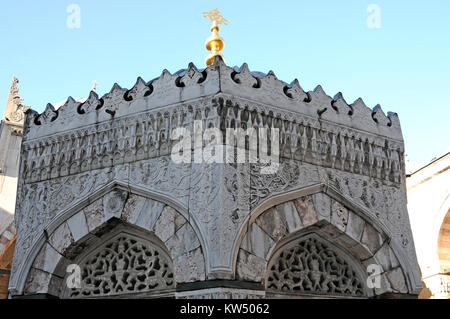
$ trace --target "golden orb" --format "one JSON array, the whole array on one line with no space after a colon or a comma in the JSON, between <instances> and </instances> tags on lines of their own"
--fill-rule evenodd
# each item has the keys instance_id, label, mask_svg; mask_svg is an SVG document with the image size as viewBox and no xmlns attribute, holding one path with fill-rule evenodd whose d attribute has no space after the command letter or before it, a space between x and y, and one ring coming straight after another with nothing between
<instances>
[{"instance_id":1,"label":"golden orb","mask_svg":"<svg viewBox=\"0 0 450 319\"><path fill-rule=\"evenodd\" d=\"M211 30L212 34L206 39L205 46L210 53L206 58L206 65L208 66L214 63L215 56L221 56L224 62L225 60L220 51L224 49L225 45L224 39L218 35L219 29L218 25L221 23L228 24L228 21L223 18L223 17L217 9L211 10L213 11L203 13L203 16L209 18L213 24L210 30Z\"/></svg>"}]
</instances>

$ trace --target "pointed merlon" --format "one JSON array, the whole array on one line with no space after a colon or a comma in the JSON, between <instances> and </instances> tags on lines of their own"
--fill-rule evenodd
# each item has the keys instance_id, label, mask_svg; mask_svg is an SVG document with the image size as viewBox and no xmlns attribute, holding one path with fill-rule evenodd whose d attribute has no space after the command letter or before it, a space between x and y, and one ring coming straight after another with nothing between
<instances>
[{"instance_id":1,"label":"pointed merlon","mask_svg":"<svg viewBox=\"0 0 450 319\"><path fill-rule=\"evenodd\" d=\"M343 93L339 92L334 96L332 103L332 108L340 114L344 114L349 115L353 112L351 106L349 106L342 94Z\"/></svg>"},{"instance_id":2,"label":"pointed merlon","mask_svg":"<svg viewBox=\"0 0 450 319\"><path fill-rule=\"evenodd\" d=\"M151 94L153 90L153 88L151 84L147 84L141 77L138 77L133 87L124 94L124 99L127 101L131 101L138 96L147 96Z\"/></svg>"},{"instance_id":3,"label":"pointed merlon","mask_svg":"<svg viewBox=\"0 0 450 319\"><path fill-rule=\"evenodd\" d=\"M380 104L377 104L373 109L372 113L372 117L376 123L377 123L380 125L388 126L390 122L390 121L386 116L381 107Z\"/></svg>"},{"instance_id":4,"label":"pointed merlon","mask_svg":"<svg viewBox=\"0 0 450 319\"><path fill-rule=\"evenodd\" d=\"M172 76L172 74L166 69L164 69L161 74L160 78L165 78L167 76Z\"/></svg>"},{"instance_id":5,"label":"pointed merlon","mask_svg":"<svg viewBox=\"0 0 450 319\"><path fill-rule=\"evenodd\" d=\"M345 103L345 100L342 93L340 92L338 92L333 98L334 101L343 100Z\"/></svg>"},{"instance_id":6,"label":"pointed merlon","mask_svg":"<svg viewBox=\"0 0 450 319\"><path fill-rule=\"evenodd\" d=\"M177 78L176 83L177 86L179 87L192 86L200 83L204 81L205 79L205 75L197 69L197 68L193 62L189 63L188 68L181 77Z\"/></svg>"},{"instance_id":7,"label":"pointed merlon","mask_svg":"<svg viewBox=\"0 0 450 319\"><path fill-rule=\"evenodd\" d=\"M366 105L362 98L359 98L353 102L350 106L352 110L351 114L348 115L355 115L356 113L360 114L364 114L364 116L371 116L372 112Z\"/></svg>"},{"instance_id":8,"label":"pointed merlon","mask_svg":"<svg viewBox=\"0 0 450 319\"><path fill-rule=\"evenodd\" d=\"M315 89L314 90L315 93L323 95L327 95L326 94L321 85L317 85Z\"/></svg>"},{"instance_id":9,"label":"pointed merlon","mask_svg":"<svg viewBox=\"0 0 450 319\"><path fill-rule=\"evenodd\" d=\"M80 104L77 108L77 112L80 114L84 114L88 112L96 110L99 106L100 103L98 95L95 91L90 91L89 95L86 101L85 102Z\"/></svg>"},{"instance_id":10,"label":"pointed merlon","mask_svg":"<svg viewBox=\"0 0 450 319\"><path fill-rule=\"evenodd\" d=\"M141 84L146 85L147 83L139 76L138 75L136 82L134 86L141 85Z\"/></svg>"},{"instance_id":11,"label":"pointed merlon","mask_svg":"<svg viewBox=\"0 0 450 319\"><path fill-rule=\"evenodd\" d=\"M213 65L212 66L208 66L211 67L221 66L225 65L224 61L220 55L216 55L218 56L215 56Z\"/></svg>"},{"instance_id":12,"label":"pointed merlon","mask_svg":"<svg viewBox=\"0 0 450 319\"><path fill-rule=\"evenodd\" d=\"M77 103L73 97L71 96L70 95L67 99L65 104L73 103Z\"/></svg>"},{"instance_id":13,"label":"pointed merlon","mask_svg":"<svg viewBox=\"0 0 450 319\"><path fill-rule=\"evenodd\" d=\"M59 112L66 112L66 111L70 112L70 110L73 106L76 110L77 105L78 107L78 102L71 96L69 96L64 103L58 109Z\"/></svg>"},{"instance_id":14,"label":"pointed merlon","mask_svg":"<svg viewBox=\"0 0 450 319\"><path fill-rule=\"evenodd\" d=\"M304 92L304 91L299 82L298 79L294 79L290 84L289 87L291 88L295 88Z\"/></svg>"},{"instance_id":15,"label":"pointed merlon","mask_svg":"<svg viewBox=\"0 0 450 319\"><path fill-rule=\"evenodd\" d=\"M54 106L50 103L49 102L46 106L45 110L36 118L35 119L35 124L40 125L47 124L54 121L58 116L58 111L55 110Z\"/></svg>"},{"instance_id":16,"label":"pointed merlon","mask_svg":"<svg viewBox=\"0 0 450 319\"><path fill-rule=\"evenodd\" d=\"M114 83L114 84L111 90L110 89L110 93L116 90L122 90L122 88L118 83Z\"/></svg>"},{"instance_id":17,"label":"pointed merlon","mask_svg":"<svg viewBox=\"0 0 450 319\"><path fill-rule=\"evenodd\" d=\"M46 108L45 107L44 113L50 111L55 112L55 108L54 107L51 103L47 103Z\"/></svg>"},{"instance_id":18,"label":"pointed merlon","mask_svg":"<svg viewBox=\"0 0 450 319\"><path fill-rule=\"evenodd\" d=\"M326 94L321 85L319 85L312 91L308 92L308 96L309 96L311 101L308 102L310 102L321 109L325 106L326 107L331 106L332 98Z\"/></svg>"},{"instance_id":19,"label":"pointed merlon","mask_svg":"<svg viewBox=\"0 0 450 319\"><path fill-rule=\"evenodd\" d=\"M194 63L192 62L191 61L188 65L188 70L192 69L196 71L198 71L198 70Z\"/></svg>"},{"instance_id":20,"label":"pointed merlon","mask_svg":"<svg viewBox=\"0 0 450 319\"><path fill-rule=\"evenodd\" d=\"M390 119L390 124L388 124L388 126L398 128L399 130L400 126L400 123L399 118L397 113L393 112L389 112L387 113L388 117L389 121Z\"/></svg>"},{"instance_id":21,"label":"pointed merlon","mask_svg":"<svg viewBox=\"0 0 450 319\"><path fill-rule=\"evenodd\" d=\"M258 88L259 86L259 82L251 73L248 67L247 63L244 63L239 70L239 73L235 74L234 73L233 79L236 83L251 87Z\"/></svg>"},{"instance_id":22,"label":"pointed merlon","mask_svg":"<svg viewBox=\"0 0 450 319\"><path fill-rule=\"evenodd\" d=\"M285 87L284 92L288 97L293 99L297 101L304 102L308 99L308 95L306 93L302 88L299 83L298 79L294 79L294 80L290 85Z\"/></svg>"},{"instance_id":23,"label":"pointed merlon","mask_svg":"<svg viewBox=\"0 0 450 319\"><path fill-rule=\"evenodd\" d=\"M239 69L239 73L250 73L250 71L247 63L243 63Z\"/></svg>"},{"instance_id":24,"label":"pointed merlon","mask_svg":"<svg viewBox=\"0 0 450 319\"><path fill-rule=\"evenodd\" d=\"M278 79L275 74L271 69L267 74L266 77L269 78L271 77L275 80L279 80Z\"/></svg>"},{"instance_id":25,"label":"pointed merlon","mask_svg":"<svg viewBox=\"0 0 450 319\"><path fill-rule=\"evenodd\" d=\"M351 104L354 107L352 108L359 107L363 107L368 108L362 98L360 97Z\"/></svg>"},{"instance_id":26,"label":"pointed merlon","mask_svg":"<svg viewBox=\"0 0 450 319\"><path fill-rule=\"evenodd\" d=\"M98 101L99 98L97 93L94 91L90 91L90 93L86 102L89 101L94 101L92 100Z\"/></svg>"},{"instance_id":27,"label":"pointed merlon","mask_svg":"<svg viewBox=\"0 0 450 319\"><path fill-rule=\"evenodd\" d=\"M357 98L352 104L353 105L362 107L366 107L367 109L367 106L364 101L361 97Z\"/></svg>"}]
</instances>

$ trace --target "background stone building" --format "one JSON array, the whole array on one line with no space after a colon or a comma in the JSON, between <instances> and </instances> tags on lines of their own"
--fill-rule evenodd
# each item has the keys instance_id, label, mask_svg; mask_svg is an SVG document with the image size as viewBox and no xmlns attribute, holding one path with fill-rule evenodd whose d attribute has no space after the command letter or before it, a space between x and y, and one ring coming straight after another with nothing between
<instances>
[{"instance_id":1,"label":"background stone building","mask_svg":"<svg viewBox=\"0 0 450 319\"><path fill-rule=\"evenodd\" d=\"M6 298L9 278L15 242L15 236L14 215L18 175L19 173L20 151L24 118L24 113L27 109L19 95L18 82L17 78L13 77L7 100L4 114L0 124L0 298Z\"/></svg>"},{"instance_id":2,"label":"background stone building","mask_svg":"<svg viewBox=\"0 0 450 319\"><path fill-rule=\"evenodd\" d=\"M18 80L14 75L10 88L3 117L0 123L0 298L7 298L8 294L8 285L14 250L16 237L16 231L14 223L14 215L16 199L17 183L19 171L21 142L25 113L29 108L29 106L24 106L19 94ZM57 108L66 102L62 101L54 106ZM86 100L81 98L75 100L81 103Z\"/></svg>"},{"instance_id":3,"label":"background stone building","mask_svg":"<svg viewBox=\"0 0 450 319\"><path fill-rule=\"evenodd\" d=\"M49 104L43 113L27 112L24 128L15 220L18 233L9 287L10 297L39 296L67 298L122 297L172 297L180 298L343 297L359 298L417 296L422 287L407 211L403 153L404 145L397 114L390 113L386 116L379 106L369 109L360 98L349 105L340 93L331 99L320 87L306 93L295 80L291 85L277 79L274 73L251 72L245 63L241 68L229 68L219 57L214 64L200 71L191 63L187 69L171 74L165 69L160 77L148 82L139 78L130 90L116 85L100 99L94 91L83 103L70 98L58 110ZM173 129L182 127L193 133L192 152L207 145L195 144L195 134L203 136L207 128L219 128L224 136L215 141L223 144L226 128L279 129L280 167L275 174L261 174L262 163L199 163L195 161L177 164L171 159L171 150L177 141L170 139ZM251 151L252 144L234 142L233 151ZM374 271L379 271L380 284L368 284Z\"/></svg>"},{"instance_id":4,"label":"background stone building","mask_svg":"<svg viewBox=\"0 0 450 319\"><path fill-rule=\"evenodd\" d=\"M408 175L407 181L408 193L408 206L414 238L416 245L418 259L424 283L424 290L419 297L423 298L450 298L450 213L450 153L447 153Z\"/></svg>"},{"instance_id":5,"label":"background stone building","mask_svg":"<svg viewBox=\"0 0 450 319\"><path fill-rule=\"evenodd\" d=\"M14 77L12 81L4 114L0 124L0 217L0 253L4 249L8 241L12 238L15 233L13 218L15 208L15 204L17 184L17 180L19 169L20 150L22 138L22 133L24 118L24 112L29 108L23 106L23 102L19 95L18 85L17 87L18 80Z\"/></svg>"}]
</instances>

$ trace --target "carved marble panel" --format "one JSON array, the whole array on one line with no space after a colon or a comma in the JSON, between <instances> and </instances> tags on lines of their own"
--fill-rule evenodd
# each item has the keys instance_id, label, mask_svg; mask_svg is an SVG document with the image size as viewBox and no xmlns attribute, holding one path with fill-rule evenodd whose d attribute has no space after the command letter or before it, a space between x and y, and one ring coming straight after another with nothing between
<instances>
[{"instance_id":1,"label":"carved marble panel","mask_svg":"<svg viewBox=\"0 0 450 319\"><path fill-rule=\"evenodd\" d=\"M125 234L119 234L112 239L105 243L98 249L87 256L80 262L81 272L81 287L70 290L70 298L102 297L135 293L142 293L150 291L170 289L174 288L175 283L174 279L172 262L169 256L156 245L148 241Z\"/></svg>"},{"instance_id":2,"label":"carved marble panel","mask_svg":"<svg viewBox=\"0 0 450 319\"><path fill-rule=\"evenodd\" d=\"M346 260L343 256L339 254L328 245L315 238L309 238L297 240L296 243L288 248L284 249L271 260L269 266L269 271L266 284L268 290L302 294L326 294L335 295L364 296L363 282L351 265Z\"/></svg>"},{"instance_id":3,"label":"carved marble panel","mask_svg":"<svg viewBox=\"0 0 450 319\"><path fill-rule=\"evenodd\" d=\"M130 90L115 84L110 92L101 97L92 92L86 101L80 103L71 98L58 110L49 104L43 113L28 112L25 121L15 221L18 235L10 284L20 295L29 262L27 258L47 227L66 214L72 216L50 236L60 254L74 241L79 240L111 219L118 219L156 233L176 257L172 271L177 283L210 279L232 279L235 272L242 278L258 280L261 267L260 259L267 258L268 247L290 233L323 221L329 222L328 235L350 249L359 249L353 242L361 240L371 254L388 255L380 249L385 242L367 221L376 221L405 254L410 265L416 266L414 247L406 208L406 195L402 184L404 165L404 146L397 114L385 115L379 106L369 109L360 98L349 106L340 93L331 99L319 85L312 91L305 92L297 81L288 84L278 79L272 71L266 74L251 72L246 64L239 68L230 68L218 58L213 65L201 70L190 64L187 69L173 74L164 69L161 76L149 82L139 78ZM201 136L207 128L219 128L223 134L226 128L279 129L280 165L276 173L263 175L261 163L189 163L177 164L169 157L173 146L170 136L174 128L183 127L193 131L195 120L202 122ZM351 275L351 268L330 251L331 261L320 261L305 265L301 271L311 278L305 284L291 283L291 287L359 296L357 278ZM286 201L257 218L246 237L250 243L245 247L233 247L246 235L240 233L254 212L275 199L319 184L335 194L334 198L318 192ZM134 282L118 283L117 276L123 276L130 268L121 265L103 272L109 286L96 286L98 295L123 289L149 289L154 277L128 277ZM259 268L258 275L252 276L242 264L238 270L233 269L235 255ZM329 272L330 264L342 273ZM124 256L117 245L115 255ZM303 244L310 248L324 243ZM151 194L150 198L143 198L136 194ZM346 205L337 200L339 196L346 199ZM395 283L399 292L404 290L400 283ZM245 145L246 152L256 146ZM354 212L367 215L365 220ZM365 251L354 251L362 257ZM316 256L314 251L308 251L309 256ZM391 268L396 263L389 257Z\"/></svg>"}]
</instances>

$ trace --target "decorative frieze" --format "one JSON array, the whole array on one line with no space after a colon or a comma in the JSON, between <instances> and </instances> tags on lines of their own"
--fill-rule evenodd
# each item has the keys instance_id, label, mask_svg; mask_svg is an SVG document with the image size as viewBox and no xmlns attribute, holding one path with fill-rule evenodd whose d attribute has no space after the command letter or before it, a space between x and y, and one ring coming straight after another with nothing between
<instances>
[{"instance_id":1,"label":"decorative frieze","mask_svg":"<svg viewBox=\"0 0 450 319\"><path fill-rule=\"evenodd\" d=\"M170 137L175 128L184 127L190 132L195 132L194 121L201 121L201 134L207 129L216 128L221 129L224 142L226 138L226 129L242 129L245 133L248 128L256 129L279 129L279 139L280 156L318 165L398 183L402 174L403 163L403 144L397 141L383 138L329 123L322 125L319 121L298 115L280 117L274 108L257 104L251 104L243 100L221 96L217 98L207 98L188 104L184 103L175 107L168 107L165 112L152 111L142 114L125 117L55 136L24 141L22 164L27 183L39 181L129 162L171 154L173 142ZM247 143L246 149L255 148L262 152L259 147ZM49 107L41 116L51 117ZM191 134L192 146L196 135ZM234 147L238 147L237 141Z\"/></svg>"}]
</instances>

